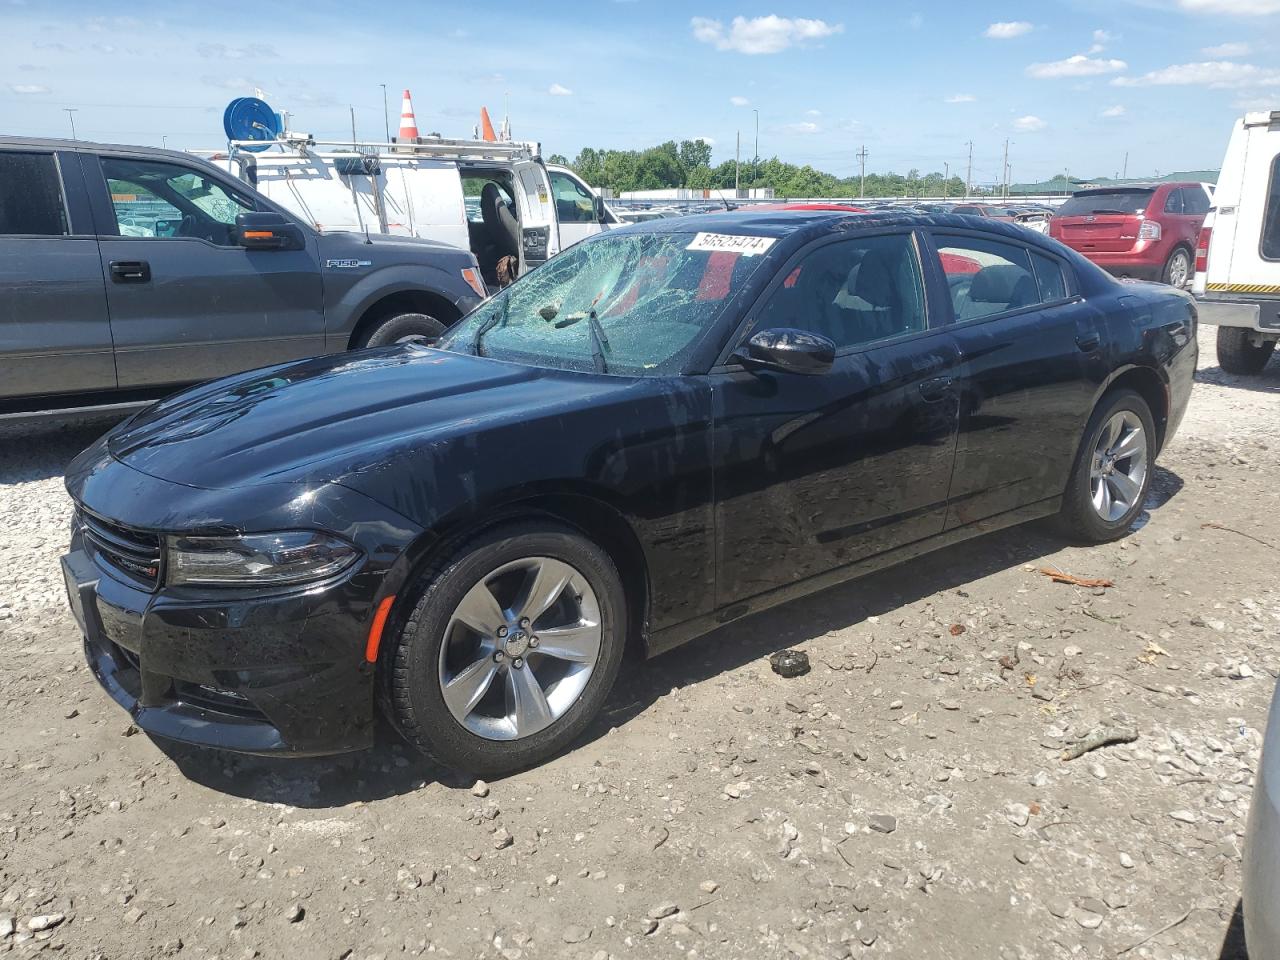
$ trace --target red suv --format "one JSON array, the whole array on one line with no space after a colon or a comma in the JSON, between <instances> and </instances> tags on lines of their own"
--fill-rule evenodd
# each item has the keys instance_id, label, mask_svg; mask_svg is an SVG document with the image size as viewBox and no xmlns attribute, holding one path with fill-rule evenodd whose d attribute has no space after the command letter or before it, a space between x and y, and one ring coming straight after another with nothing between
<instances>
[{"instance_id":1,"label":"red suv","mask_svg":"<svg viewBox=\"0 0 1280 960\"><path fill-rule=\"evenodd\" d=\"M1049 225L1049 234L1116 276L1162 281L1180 288L1191 279L1198 233L1212 202L1203 184L1188 182L1087 189L1077 192L1058 209Z\"/></svg>"}]
</instances>

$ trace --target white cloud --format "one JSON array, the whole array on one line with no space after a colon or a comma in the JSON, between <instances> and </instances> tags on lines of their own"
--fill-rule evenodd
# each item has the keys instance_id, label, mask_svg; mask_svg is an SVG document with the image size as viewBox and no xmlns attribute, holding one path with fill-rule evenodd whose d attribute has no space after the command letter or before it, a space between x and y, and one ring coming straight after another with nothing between
<instances>
[{"instance_id":1,"label":"white cloud","mask_svg":"<svg viewBox=\"0 0 1280 960\"><path fill-rule=\"evenodd\" d=\"M912 29L919 29L923 26L924 20L923 15L917 12L912 14L906 21L908 27Z\"/></svg>"},{"instance_id":2,"label":"white cloud","mask_svg":"<svg viewBox=\"0 0 1280 960\"><path fill-rule=\"evenodd\" d=\"M1280 0L1179 0L1179 5L1186 10L1199 13L1235 15L1243 16L1266 15L1280 13Z\"/></svg>"},{"instance_id":3,"label":"white cloud","mask_svg":"<svg viewBox=\"0 0 1280 960\"><path fill-rule=\"evenodd\" d=\"M1229 42L1203 48L1201 52L1206 56L1212 58L1233 58L1247 56L1252 52L1250 44L1243 42Z\"/></svg>"},{"instance_id":4,"label":"white cloud","mask_svg":"<svg viewBox=\"0 0 1280 960\"><path fill-rule=\"evenodd\" d=\"M843 32L843 24L831 24L821 19L788 18L769 15L750 19L740 16L735 17L727 30L721 20L696 16L690 21L695 40L715 46L719 50L731 50L745 54L771 54L811 41L818 40Z\"/></svg>"},{"instance_id":5,"label":"white cloud","mask_svg":"<svg viewBox=\"0 0 1280 960\"><path fill-rule=\"evenodd\" d=\"M1096 54L1105 50L1110 43L1114 41L1115 37L1108 31L1101 29L1093 30L1093 41L1091 46L1088 51L1089 54Z\"/></svg>"},{"instance_id":6,"label":"white cloud","mask_svg":"<svg viewBox=\"0 0 1280 960\"><path fill-rule=\"evenodd\" d=\"M812 117L817 117L821 116L821 111L816 109L806 109L806 115Z\"/></svg>"},{"instance_id":7,"label":"white cloud","mask_svg":"<svg viewBox=\"0 0 1280 960\"><path fill-rule=\"evenodd\" d=\"M1034 115L1027 115L1018 118L1013 122L1014 129L1020 132L1035 132L1044 129L1047 125L1046 121Z\"/></svg>"},{"instance_id":8,"label":"white cloud","mask_svg":"<svg viewBox=\"0 0 1280 960\"><path fill-rule=\"evenodd\" d=\"M553 96L570 96L574 93L572 90L558 83L552 83L548 89L548 93Z\"/></svg>"},{"instance_id":9,"label":"white cloud","mask_svg":"<svg viewBox=\"0 0 1280 960\"><path fill-rule=\"evenodd\" d=\"M965 93L958 93L946 97L945 102L949 104L956 104L973 102L977 99L971 94Z\"/></svg>"},{"instance_id":10,"label":"white cloud","mask_svg":"<svg viewBox=\"0 0 1280 960\"><path fill-rule=\"evenodd\" d=\"M1104 118L1118 118L1126 115L1126 108L1122 105L1117 104L1106 108L1100 112L1100 116Z\"/></svg>"},{"instance_id":11,"label":"white cloud","mask_svg":"<svg viewBox=\"0 0 1280 960\"><path fill-rule=\"evenodd\" d=\"M791 134L804 135L815 134L821 132L821 127L816 123L808 121L804 121L786 125L782 128L783 132Z\"/></svg>"},{"instance_id":12,"label":"white cloud","mask_svg":"<svg viewBox=\"0 0 1280 960\"><path fill-rule=\"evenodd\" d=\"M273 47L265 44L251 44L241 47L230 46L220 43L202 43L197 45L196 52L200 57L209 59L232 60L263 58L273 58L277 56L276 52Z\"/></svg>"},{"instance_id":13,"label":"white cloud","mask_svg":"<svg viewBox=\"0 0 1280 960\"><path fill-rule=\"evenodd\" d=\"M736 107L744 107L749 106L751 101L747 98L742 96L731 96L729 102Z\"/></svg>"},{"instance_id":14,"label":"white cloud","mask_svg":"<svg viewBox=\"0 0 1280 960\"><path fill-rule=\"evenodd\" d=\"M1012 39L1030 32L1035 28L1029 21L1009 21L1007 22L996 22L989 25L984 33L986 37L994 39Z\"/></svg>"},{"instance_id":15,"label":"white cloud","mask_svg":"<svg viewBox=\"0 0 1280 960\"><path fill-rule=\"evenodd\" d=\"M1111 82L1117 86L1175 86L1192 85L1216 88L1256 87L1280 84L1280 71L1272 69L1263 69L1251 64L1228 61L1207 61L1169 66L1137 77L1118 77Z\"/></svg>"},{"instance_id":16,"label":"white cloud","mask_svg":"<svg viewBox=\"0 0 1280 960\"><path fill-rule=\"evenodd\" d=\"M1094 59L1082 54L1077 54L1060 61L1031 64L1026 71L1029 76L1042 79L1070 77L1086 77L1118 72L1126 69L1127 65L1124 61L1116 59Z\"/></svg>"},{"instance_id":17,"label":"white cloud","mask_svg":"<svg viewBox=\"0 0 1280 960\"><path fill-rule=\"evenodd\" d=\"M35 95L49 93L49 88L43 85L35 84L12 84L9 89L14 93L21 95Z\"/></svg>"}]
</instances>

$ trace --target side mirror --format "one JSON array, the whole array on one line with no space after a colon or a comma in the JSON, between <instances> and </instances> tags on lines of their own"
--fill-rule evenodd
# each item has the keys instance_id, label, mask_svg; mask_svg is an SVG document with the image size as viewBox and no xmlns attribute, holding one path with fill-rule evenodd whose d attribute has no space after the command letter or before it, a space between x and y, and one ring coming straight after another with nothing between
<instances>
[{"instance_id":1,"label":"side mirror","mask_svg":"<svg viewBox=\"0 0 1280 960\"><path fill-rule=\"evenodd\" d=\"M793 328L778 328L758 331L733 355L747 370L766 370L805 375L825 374L834 364L835 344L830 338Z\"/></svg>"},{"instance_id":2,"label":"side mirror","mask_svg":"<svg viewBox=\"0 0 1280 960\"><path fill-rule=\"evenodd\" d=\"M251 250L299 250L305 248L305 241L301 230L298 225L282 214L273 211L242 213L236 217L236 233L238 245Z\"/></svg>"},{"instance_id":3,"label":"side mirror","mask_svg":"<svg viewBox=\"0 0 1280 960\"><path fill-rule=\"evenodd\" d=\"M596 221L603 224L607 222L607 214L604 199L598 195L595 195L593 203Z\"/></svg>"}]
</instances>

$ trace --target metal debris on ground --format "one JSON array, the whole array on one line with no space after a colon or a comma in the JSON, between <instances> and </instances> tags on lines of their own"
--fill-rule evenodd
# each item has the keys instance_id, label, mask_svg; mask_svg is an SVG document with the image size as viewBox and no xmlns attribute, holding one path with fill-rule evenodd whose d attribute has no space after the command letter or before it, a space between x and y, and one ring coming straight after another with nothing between
<instances>
[{"instance_id":1,"label":"metal debris on ground","mask_svg":"<svg viewBox=\"0 0 1280 960\"><path fill-rule=\"evenodd\" d=\"M1061 571L1048 568L1040 568L1039 572L1057 582L1085 588L1107 588L1114 587L1113 581L1103 578L1085 578Z\"/></svg>"},{"instance_id":2,"label":"metal debris on ground","mask_svg":"<svg viewBox=\"0 0 1280 960\"><path fill-rule=\"evenodd\" d=\"M796 650L784 650L771 655L769 659L773 672L785 678L793 678L807 674L810 670L810 664L808 656L804 652Z\"/></svg>"}]
</instances>

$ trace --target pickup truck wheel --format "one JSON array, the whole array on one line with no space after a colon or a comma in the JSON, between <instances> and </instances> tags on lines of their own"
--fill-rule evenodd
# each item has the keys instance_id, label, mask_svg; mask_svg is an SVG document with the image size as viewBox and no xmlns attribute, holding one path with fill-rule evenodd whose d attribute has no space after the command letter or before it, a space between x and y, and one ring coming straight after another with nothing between
<instances>
[{"instance_id":1,"label":"pickup truck wheel","mask_svg":"<svg viewBox=\"0 0 1280 960\"><path fill-rule=\"evenodd\" d=\"M387 317L375 323L361 340L360 347L379 347L402 343L415 342L429 343L435 341L445 329L445 325L429 315L418 313L403 313Z\"/></svg>"},{"instance_id":2,"label":"pickup truck wheel","mask_svg":"<svg viewBox=\"0 0 1280 960\"><path fill-rule=\"evenodd\" d=\"M1244 328L1219 326L1217 336L1217 359L1222 370L1231 374L1254 375L1262 372L1275 348L1275 341L1267 340L1259 344L1252 343L1250 331Z\"/></svg>"},{"instance_id":3,"label":"pickup truck wheel","mask_svg":"<svg viewBox=\"0 0 1280 960\"><path fill-rule=\"evenodd\" d=\"M1143 507L1155 461L1155 429L1149 406L1140 395L1130 390L1119 390L1104 397L1089 420L1064 496L1058 523L1061 532L1075 542L1096 544L1116 540L1125 534Z\"/></svg>"},{"instance_id":4,"label":"pickup truck wheel","mask_svg":"<svg viewBox=\"0 0 1280 960\"><path fill-rule=\"evenodd\" d=\"M501 776L541 762L569 746L595 718L614 684L625 648L626 600L619 574L607 552L572 529L553 522L524 522L497 527L479 536L423 575L421 594L400 635L391 662L388 690L393 724L418 749L450 767L480 776Z\"/></svg>"},{"instance_id":5,"label":"pickup truck wheel","mask_svg":"<svg viewBox=\"0 0 1280 960\"><path fill-rule=\"evenodd\" d=\"M1162 277L1165 283L1179 289L1184 287L1191 274L1191 256L1185 248L1179 247L1171 253L1163 269Z\"/></svg>"}]
</instances>

